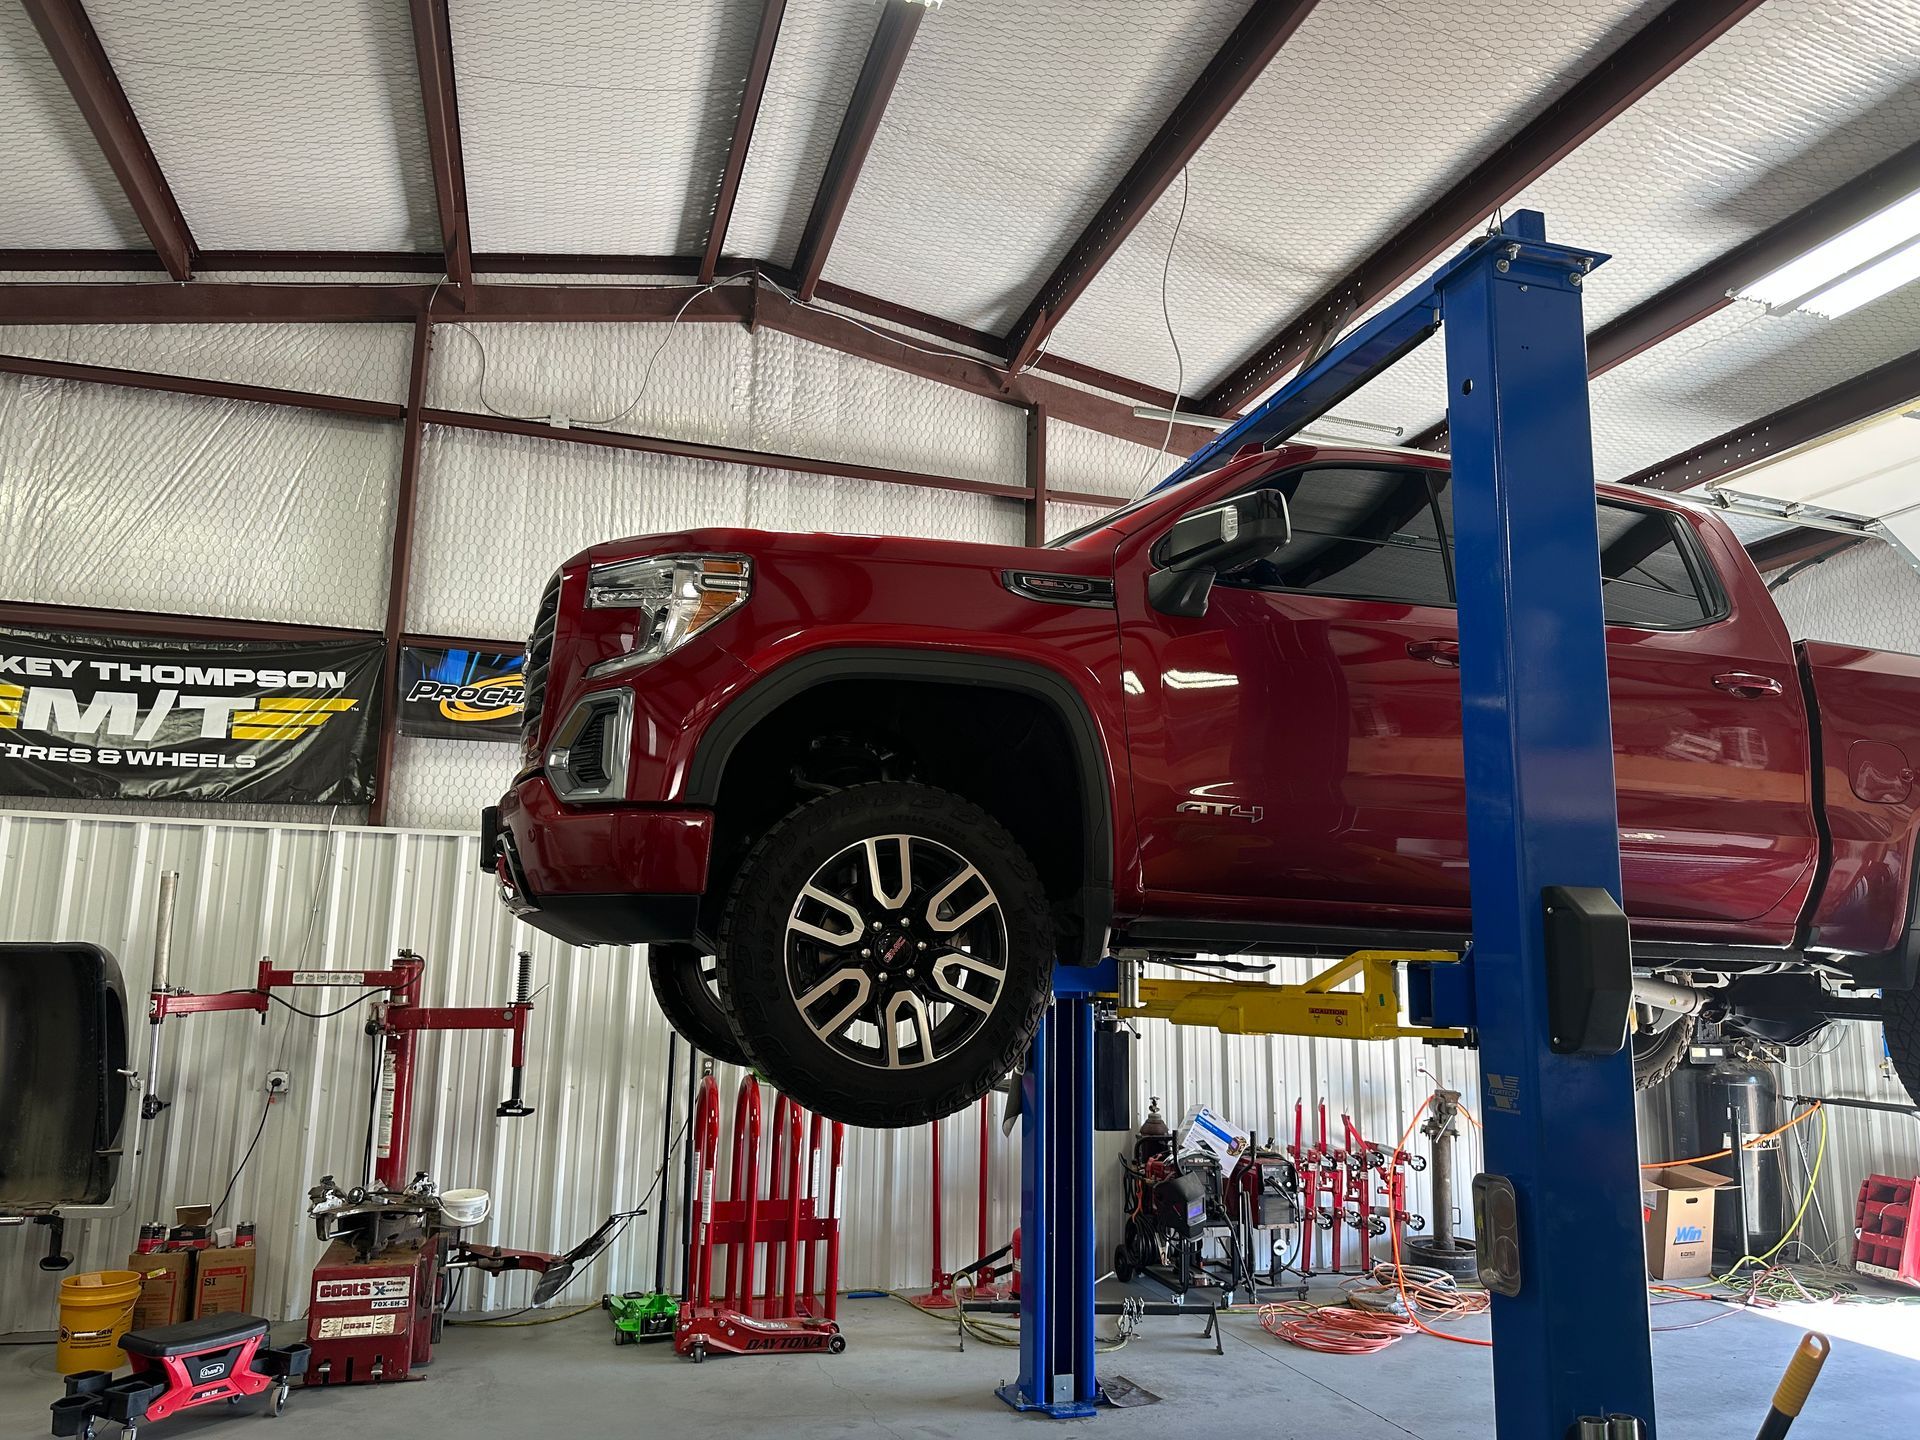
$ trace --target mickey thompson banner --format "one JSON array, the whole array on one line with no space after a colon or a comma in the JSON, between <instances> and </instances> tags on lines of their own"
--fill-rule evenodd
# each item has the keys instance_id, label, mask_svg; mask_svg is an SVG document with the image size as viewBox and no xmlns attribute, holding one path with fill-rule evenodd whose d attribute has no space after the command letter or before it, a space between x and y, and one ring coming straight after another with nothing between
<instances>
[{"instance_id":1,"label":"mickey thompson banner","mask_svg":"<svg viewBox=\"0 0 1920 1440\"><path fill-rule=\"evenodd\" d=\"M164 640L0 629L0 794L99 799L156 799L306 804L365 804L372 799L375 720L383 647L379 641L302 644Z\"/></svg>"}]
</instances>

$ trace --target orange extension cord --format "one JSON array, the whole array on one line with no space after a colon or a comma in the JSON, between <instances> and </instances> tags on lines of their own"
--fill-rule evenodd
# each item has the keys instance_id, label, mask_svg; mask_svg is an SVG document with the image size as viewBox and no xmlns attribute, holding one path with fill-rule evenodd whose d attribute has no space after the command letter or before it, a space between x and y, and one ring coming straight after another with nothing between
<instances>
[{"instance_id":1,"label":"orange extension cord","mask_svg":"<svg viewBox=\"0 0 1920 1440\"><path fill-rule=\"evenodd\" d=\"M1786 1132L1812 1116L1822 1108L1821 1103L1817 1101L1781 1126L1760 1136L1752 1137L1743 1142L1742 1149L1752 1149ZM1732 1149L1723 1149L1710 1154L1678 1160L1644 1163L1639 1167L1644 1170L1655 1170L1699 1163L1727 1157L1733 1154Z\"/></svg>"}]
</instances>

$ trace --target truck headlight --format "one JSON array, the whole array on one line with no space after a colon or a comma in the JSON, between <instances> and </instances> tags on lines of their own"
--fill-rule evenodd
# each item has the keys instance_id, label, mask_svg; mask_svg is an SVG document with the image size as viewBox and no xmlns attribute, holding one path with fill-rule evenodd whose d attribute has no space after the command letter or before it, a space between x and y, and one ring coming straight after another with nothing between
<instances>
[{"instance_id":1,"label":"truck headlight","mask_svg":"<svg viewBox=\"0 0 1920 1440\"><path fill-rule=\"evenodd\" d=\"M618 562L590 567L586 600L590 609L628 609L637 612L633 647L628 653L589 666L587 674L594 677L624 672L660 659L746 602L751 590L750 560L739 556L674 555Z\"/></svg>"}]
</instances>

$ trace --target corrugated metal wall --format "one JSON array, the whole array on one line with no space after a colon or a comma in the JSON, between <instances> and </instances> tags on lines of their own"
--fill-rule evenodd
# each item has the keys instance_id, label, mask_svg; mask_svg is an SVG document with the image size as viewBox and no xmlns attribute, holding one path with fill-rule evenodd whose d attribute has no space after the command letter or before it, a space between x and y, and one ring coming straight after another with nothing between
<instances>
[{"instance_id":1,"label":"corrugated metal wall","mask_svg":"<svg viewBox=\"0 0 1920 1440\"><path fill-rule=\"evenodd\" d=\"M148 982L158 877L180 872L173 983L203 992L250 985L259 959L314 968L375 968L404 946L427 956L427 1003L468 1004L506 998L515 951L531 951L539 993L530 1036L529 1120L497 1120L507 1057L502 1036L425 1035L414 1157L444 1185L479 1184L496 1197L485 1238L510 1245L565 1248L611 1212L638 1204L659 1165L667 1029L653 1004L640 951L566 948L511 920L476 867L476 841L459 833L0 811L0 938L92 940L118 956L135 1009ZM186 1016L165 1026L160 1092L174 1103L153 1126L135 1197L122 1219L80 1224L71 1239L83 1270L121 1264L139 1222L181 1202L216 1200L260 1120L268 1068L292 1070L293 1093L269 1113L259 1147L222 1219L254 1219L263 1244L259 1308L278 1317L302 1312L305 1275L320 1249L304 1219L305 1189L324 1172L357 1178L364 1144L371 1049L353 1013L315 1022L275 1007L264 1026L247 1013ZM1471 1055L1408 1044L1368 1046L1228 1036L1149 1023L1134 1054L1136 1116L1158 1095L1171 1116L1204 1102L1265 1137L1286 1138L1295 1098L1353 1113L1369 1137L1390 1144L1437 1077L1477 1101ZM930 1276L930 1131L849 1133L844 1284L918 1287ZM945 1121L947 1267L975 1258L978 1107ZM0 1332L48 1326L57 1279L35 1269L38 1235L0 1234ZM665 1193L577 1287L579 1296L651 1284L655 1227L663 1218L678 1235L677 1166ZM998 1100L992 1101L990 1238L1004 1244L1018 1215L1017 1137L1001 1136ZM1121 1134L1098 1137L1103 1249L1114 1243ZM463 1296L463 1303L508 1308L524 1301L528 1280L509 1276ZM1431 1214L1424 1177L1416 1177L1415 1207ZM1460 1172L1474 1170L1478 1149L1470 1136ZM135 1051L144 1056L145 1026L135 1024Z\"/></svg>"}]
</instances>

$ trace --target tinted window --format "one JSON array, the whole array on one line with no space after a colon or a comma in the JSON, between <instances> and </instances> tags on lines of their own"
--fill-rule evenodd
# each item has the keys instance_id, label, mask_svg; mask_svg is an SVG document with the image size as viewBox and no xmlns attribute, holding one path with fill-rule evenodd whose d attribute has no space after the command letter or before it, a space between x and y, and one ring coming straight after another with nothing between
<instances>
[{"instance_id":1,"label":"tinted window","mask_svg":"<svg viewBox=\"0 0 1920 1440\"><path fill-rule=\"evenodd\" d=\"M1677 516L1603 501L1598 511L1604 608L1608 623L1633 626L1682 627L1698 624L1709 617L1713 609L1703 593L1680 542Z\"/></svg>"},{"instance_id":2,"label":"tinted window","mask_svg":"<svg viewBox=\"0 0 1920 1440\"><path fill-rule=\"evenodd\" d=\"M1416 472L1319 467L1279 477L1272 484L1288 498L1293 539L1270 559L1222 577L1218 583L1440 606L1454 603L1427 478Z\"/></svg>"},{"instance_id":3,"label":"tinted window","mask_svg":"<svg viewBox=\"0 0 1920 1440\"><path fill-rule=\"evenodd\" d=\"M1714 615L1713 601L1702 589L1689 562L1676 515L1603 500L1597 505L1605 620L1610 624L1663 628L1687 627L1699 624ZM1437 490L1450 554L1452 547L1452 496L1443 480Z\"/></svg>"}]
</instances>

